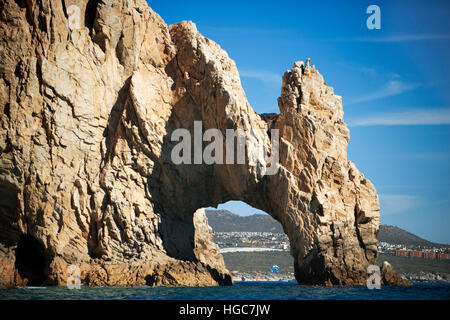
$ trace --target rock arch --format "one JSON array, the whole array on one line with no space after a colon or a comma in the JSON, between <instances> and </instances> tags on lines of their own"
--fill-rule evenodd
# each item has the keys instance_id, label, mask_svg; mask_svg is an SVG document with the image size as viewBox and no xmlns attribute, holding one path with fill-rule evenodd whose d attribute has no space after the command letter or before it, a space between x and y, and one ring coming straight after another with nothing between
<instances>
[{"instance_id":1,"label":"rock arch","mask_svg":"<svg viewBox=\"0 0 450 320\"><path fill-rule=\"evenodd\" d=\"M233 200L240 200L268 213L281 223L290 240L297 279L300 283L325 284L363 284L367 278L366 267L376 261L379 223L379 205L375 188L346 157L349 132L344 122L341 98L333 93L314 66L299 61L283 76L278 115L257 115L247 102L235 64L217 44L201 35L191 21L169 26L142 1L68 1L81 7L82 16L94 18L79 29L70 30L67 26L67 13L61 3L41 0L20 8L15 1L7 0L0 10L13 24L0 20L0 36L3 40L0 57L0 102L9 112L0 114L0 186L13 201L0 208L0 229L8 231L0 235L0 261L13 266L20 234L26 233L39 240L46 260L45 275L47 283L66 284L66 268L73 263L81 268L82 281L90 285L204 285L231 284L231 279L209 231L202 208ZM169 157L173 144L169 135L177 128L185 128L193 133L193 120L201 120L204 128L258 130L255 139L270 149L269 129L274 128L280 131L280 165L277 175L263 175L264 161L251 165L175 165ZM11 274L3 282L14 286L15 278Z\"/></svg>"}]
</instances>

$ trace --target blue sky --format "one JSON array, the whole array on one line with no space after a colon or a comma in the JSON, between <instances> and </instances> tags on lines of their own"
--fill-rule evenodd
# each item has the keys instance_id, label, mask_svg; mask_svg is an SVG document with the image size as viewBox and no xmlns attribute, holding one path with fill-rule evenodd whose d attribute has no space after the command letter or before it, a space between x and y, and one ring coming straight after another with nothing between
<instances>
[{"instance_id":1,"label":"blue sky","mask_svg":"<svg viewBox=\"0 0 450 320\"><path fill-rule=\"evenodd\" d=\"M327 82L343 99L345 119L352 134L347 155L374 184L380 196L382 224L396 225L432 241L450 243L450 72L450 1L222 1L173 1L149 1L150 6L170 25L187 19L195 22L200 32L220 45L236 63L247 98L256 112L279 112L276 100L280 93L281 79L284 72L292 67L294 61L304 60L309 57ZM381 8L381 30L370 30L365 26L368 15L365 10L372 3ZM244 216L258 211L241 203L228 203L221 206Z\"/></svg>"}]
</instances>

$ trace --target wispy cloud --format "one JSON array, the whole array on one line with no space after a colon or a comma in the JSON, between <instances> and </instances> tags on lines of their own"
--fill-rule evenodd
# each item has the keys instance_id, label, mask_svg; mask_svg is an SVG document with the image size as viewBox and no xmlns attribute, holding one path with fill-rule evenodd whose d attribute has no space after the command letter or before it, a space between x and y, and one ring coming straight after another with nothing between
<instances>
[{"instance_id":1,"label":"wispy cloud","mask_svg":"<svg viewBox=\"0 0 450 320\"><path fill-rule=\"evenodd\" d=\"M422 201L418 197L411 195L404 195L384 194L380 194L380 213L385 215L396 214L407 212L411 209L415 208L415 207L423 205Z\"/></svg>"},{"instance_id":2,"label":"wispy cloud","mask_svg":"<svg viewBox=\"0 0 450 320\"><path fill-rule=\"evenodd\" d=\"M450 181L443 181L441 182L433 182L435 183L429 182L425 183L421 182L420 183L400 184L395 184L377 185L377 190L384 189L425 189L436 188L441 189L445 187L446 189L450 185Z\"/></svg>"},{"instance_id":3,"label":"wispy cloud","mask_svg":"<svg viewBox=\"0 0 450 320\"><path fill-rule=\"evenodd\" d=\"M197 28L202 34L211 35L228 35L241 36L239 37L252 35L275 36L284 36L288 33L292 33L296 30L288 29L281 29L254 27L243 26L235 27L225 26L221 26L201 25L197 24Z\"/></svg>"},{"instance_id":4,"label":"wispy cloud","mask_svg":"<svg viewBox=\"0 0 450 320\"><path fill-rule=\"evenodd\" d=\"M365 76L367 75L370 76L377 76L378 72L377 68L369 66L367 66L357 65L345 62L337 62L336 65L342 68L346 69L346 71L356 72Z\"/></svg>"},{"instance_id":5,"label":"wispy cloud","mask_svg":"<svg viewBox=\"0 0 450 320\"><path fill-rule=\"evenodd\" d=\"M330 39L330 41L337 42L406 42L423 41L427 41L446 40L450 39L450 34L404 34L400 35L391 35L379 37L364 37L344 38Z\"/></svg>"},{"instance_id":6,"label":"wispy cloud","mask_svg":"<svg viewBox=\"0 0 450 320\"><path fill-rule=\"evenodd\" d=\"M408 111L385 113L366 116L349 120L349 126L376 126L383 125L387 126L392 125L450 125L450 108L436 108L434 109L413 109Z\"/></svg>"},{"instance_id":7,"label":"wispy cloud","mask_svg":"<svg viewBox=\"0 0 450 320\"><path fill-rule=\"evenodd\" d=\"M265 83L269 84L273 84L280 85L281 87L282 79L282 75L278 74L274 72L259 70L240 70L239 73L241 77L248 78L252 78L257 79Z\"/></svg>"},{"instance_id":8,"label":"wispy cloud","mask_svg":"<svg viewBox=\"0 0 450 320\"><path fill-rule=\"evenodd\" d=\"M421 153L413 153L403 154L391 155L391 157L398 158L418 159L421 160L446 160L450 159L450 153L434 152L425 152Z\"/></svg>"},{"instance_id":9,"label":"wispy cloud","mask_svg":"<svg viewBox=\"0 0 450 320\"><path fill-rule=\"evenodd\" d=\"M406 83L402 81L394 80L390 80L384 87L377 91L361 96L355 98L345 103L346 105L350 105L365 102L376 100L387 97L392 96L399 95L406 92L418 88L424 85L417 83Z\"/></svg>"}]
</instances>

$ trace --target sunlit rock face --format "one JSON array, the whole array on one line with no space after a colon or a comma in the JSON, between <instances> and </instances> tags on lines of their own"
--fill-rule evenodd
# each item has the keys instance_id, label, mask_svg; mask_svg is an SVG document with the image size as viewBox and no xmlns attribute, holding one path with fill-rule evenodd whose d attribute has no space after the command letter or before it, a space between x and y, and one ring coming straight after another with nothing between
<instances>
[{"instance_id":1,"label":"sunlit rock face","mask_svg":"<svg viewBox=\"0 0 450 320\"><path fill-rule=\"evenodd\" d=\"M0 287L24 284L66 284L68 265L80 267L81 281L88 285L177 285L198 286L231 284L231 277L215 244L203 208L234 200L241 200L268 213L281 223L290 240L298 283L331 284L364 284L367 278L366 267L376 261L379 223L379 205L375 188L346 157L349 132L343 120L342 102L310 63L297 62L284 76L279 101L280 115L257 115L247 101L235 64L217 44L201 35L192 22L184 22L168 27L144 0L128 1L25 1L6 0L0 6L0 141L0 260L2 268ZM268 175L265 159L243 164L174 164L170 154L177 142L170 138L174 130L184 128L193 134L195 121L201 121L203 131L216 127L225 134L226 129L252 131L252 143L274 151L269 129L279 130L279 161L276 165L276 174ZM37 266L22 256L31 250L41 262Z\"/></svg>"}]
</instances>

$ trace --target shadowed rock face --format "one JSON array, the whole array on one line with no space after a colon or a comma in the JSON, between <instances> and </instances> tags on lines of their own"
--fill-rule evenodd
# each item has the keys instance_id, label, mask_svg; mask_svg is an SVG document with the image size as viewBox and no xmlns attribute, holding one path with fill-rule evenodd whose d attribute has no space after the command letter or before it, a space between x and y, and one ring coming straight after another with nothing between
<instances>
[{"instance_id":1,"label":"shadowed rock face","mask_svg":"<svg viewBox=\"0 0 450 320\"><path fill-rule=\"evenodd\" d=\"M18 252L27 252L29 242L40 252L39 277L47 284L65 284L69 275L65 270L72 264L81 268L81 281L89 285L231 285L231 279L212 237L203 208L234 200L241 200L268 213L281 223L290 240L298 283L329 284L364 284L367 278L366 267L376 261L379 224L379 205L375 188L346 157L349 132L344 122L341 98L333 93L314 66L298 61L284 76L279 100L280 114L258 116L246 100L235 64L217 44L201 35L191 21L169 26L142 1L24 1L7 0L0 5L0 114L0 260L3 271L0 286L15 286L31 280L21 270L33 269ZM278 129L280 134L280 156L278 174L264 176L265 160L239 165L173 164L170 153L177 142L171 142L171 132L180 127L193 132L194 120L201 120L203 129L218 128L225 134L226 129L255 130L252 143L272 148L268 129ZM80 28L73 27L73 5L80 9Z\"/></svg>"}]
</instances>

